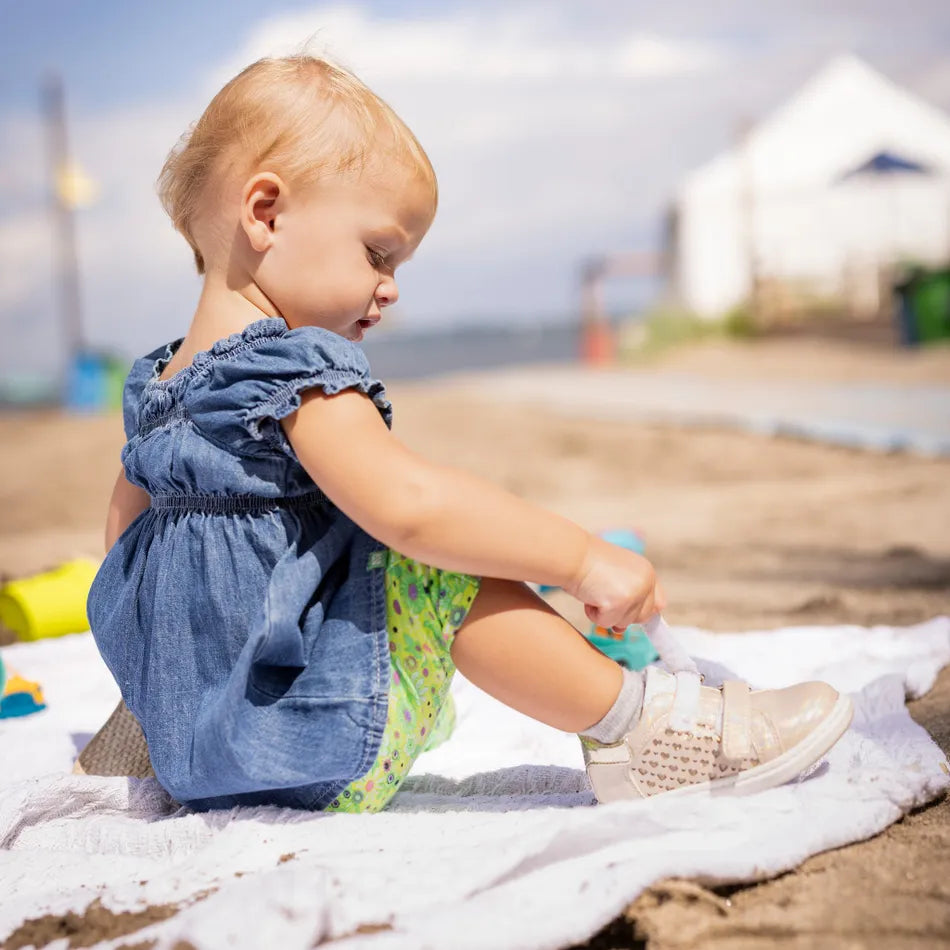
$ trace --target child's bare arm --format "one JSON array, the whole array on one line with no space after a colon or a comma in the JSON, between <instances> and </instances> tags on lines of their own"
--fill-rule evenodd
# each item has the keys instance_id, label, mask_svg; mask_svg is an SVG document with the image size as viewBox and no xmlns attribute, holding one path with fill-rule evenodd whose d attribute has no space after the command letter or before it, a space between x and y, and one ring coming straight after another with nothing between
<instances>
[{"instance_id":1,"label":"child's bare arm","mask_svg":"<svg viewBox=\"0 0 950 950\"><path fill-rule=\"evenodd\" d=\"M409 556L451 570L501 578L532 581L571 588L578 585L592 535L569 520L518 498L488 481L452 468L436 464L416 455L391 434L370 400L352 389L328 398L320 389L305 392L299 410L280 421L298 458L316 483L336 505L374 537Z\"/></svg>"},{"instance_id":2,"label":"child's bare arm","mask_svg":"<svg viewBox=\"0 0 950 950\"><path fill-rule=\"evenodd\" d=\"M105 549L107 554L115 541L131 523L150 504L150 495L138 486L132 484L126 479L124 470L120 470L111 497L108 510L105 531Z\"/></svg>"}]
</instances>

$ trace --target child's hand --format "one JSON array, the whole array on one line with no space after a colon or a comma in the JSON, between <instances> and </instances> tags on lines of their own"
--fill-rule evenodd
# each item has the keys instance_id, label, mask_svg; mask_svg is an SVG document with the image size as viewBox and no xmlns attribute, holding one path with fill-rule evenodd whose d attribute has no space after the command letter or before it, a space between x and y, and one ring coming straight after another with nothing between
<instances>
[{"instance_id":1,"label":"child's hand","mask_svg":"<svg viewBox=\"0 0 950 950\"><path fill-rule=\"evenodd\" d=\"M620 632L630 625L644 622L665 608L666 602L651 562L640 555L605 541L592 535L586 556L574 584L568 592L584 603L587 617L597 625Z\"/></svg>"}]
</instances>

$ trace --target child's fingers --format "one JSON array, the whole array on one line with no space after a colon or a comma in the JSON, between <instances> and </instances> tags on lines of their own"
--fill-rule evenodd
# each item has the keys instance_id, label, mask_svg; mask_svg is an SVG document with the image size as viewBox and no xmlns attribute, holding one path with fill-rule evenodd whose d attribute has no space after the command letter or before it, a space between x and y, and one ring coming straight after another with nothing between
<instances>
[{"instance_id":1,"label":"child's fingers","mask_svg":"<svg viewBox=\"0 0 950 950\"><path fill-rule=\"evenodd\" d=\"M618 611L614 610L605 610L595 605L585 605L585 614L591 622L603 628L617 632L622 632L626 629L626 625L619 626L623 619L622 615L618 617Z\"/></svg>"},{"instance_id":2,"label":"child's fingers","mask_svg":"<svg viewBox=\"0 0 950 950\"><path fill-rule=\"evenodd\" d=\"M640 624L644 623L657 613L661 609L656 606L654 594L650 593L642 603L637 613L636 618L633 622Z\"/></svg>"},{"instance_id":3,"label":"child's fingers","mask_svg":"<svg viewBox=\"0 0 950 950\"><path fill-rule=\"evenodd\" d=\"M628 606L624 609L603 609L593 605L585 605L585 613L589 620L601 627L622 634L630 625L644 622L658 612L652 594L641 602L632 607Z\"/></svg>"},{"instance_id":4,"label":"child's fingers","mask_svg":"<svg viewBox=\"0 0 950 950\"><path fill-rule=\"evenodd\" d=\"M657 612L652 593L642 601L632 606L628 606L622 611L618 610L598 612L600 619L595 621L601 626L619 633L624 632L630 625L643 623Z\"/></svg>"}]
</instances>

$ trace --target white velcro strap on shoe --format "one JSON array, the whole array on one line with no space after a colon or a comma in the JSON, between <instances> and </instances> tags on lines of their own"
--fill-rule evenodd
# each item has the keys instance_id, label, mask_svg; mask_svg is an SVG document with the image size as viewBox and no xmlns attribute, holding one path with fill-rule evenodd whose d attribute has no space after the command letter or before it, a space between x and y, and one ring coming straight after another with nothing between
<instances>
[{"instance_id":1,"label":"white velcro strap on shoe","mask_svg":"<svg viewBox=\"0 0 950 950\"><path fill-rule=\"evenodd\" d=\"M692 659L672 633L662 616L658 613L647 621L644 625L644 631L671 673L682 671L698 674L698 669Z\"/></svg>"},{"instance_id":2,"label":"white velcro strap on shoe","mask_svg":"<svg viewBox=\"0 0 950 950\"><path fill-rule=\"evenodd\" d=\"M747 683L736 680L727 680L722 685L723 707L722 736L722 752L725 757L733 760L751 756L752 752L750 687Z\"/></svg>"},{"instance_id":3,"label":"white velcro strap on shoe","mask_svg":"<svg viewBox=\"0 0 950 950\"><path fill-rule=\"evenodd\" d=\"M690 732L696 727L701 682L700 675L685 671L675 673L676 683L676 689L669 717L669 728L679 732Z\"/></svg>"}]
</instances>

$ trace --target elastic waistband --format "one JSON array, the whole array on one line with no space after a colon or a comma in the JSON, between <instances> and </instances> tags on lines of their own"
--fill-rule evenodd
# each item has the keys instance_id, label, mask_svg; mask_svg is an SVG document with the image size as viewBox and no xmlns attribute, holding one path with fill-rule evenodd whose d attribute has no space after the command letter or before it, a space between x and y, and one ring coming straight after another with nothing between
<instances>
[{"instance_id":1,"label":"elastic waistband","mask_svg":"<svg viewBox=\"0 0 950 950\"><path fill-rule=\"evenodd\" d=\"M328 504L328 499L321 490L293 496L272 497L251 495L210 495L164 494L151 496L151 507L160 510L198 511L202 512L229 513L265 511L283 508L299 508L320 507Z\"/></svg>"}]
</instances>

